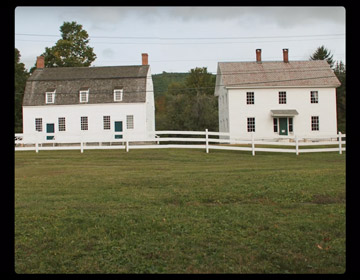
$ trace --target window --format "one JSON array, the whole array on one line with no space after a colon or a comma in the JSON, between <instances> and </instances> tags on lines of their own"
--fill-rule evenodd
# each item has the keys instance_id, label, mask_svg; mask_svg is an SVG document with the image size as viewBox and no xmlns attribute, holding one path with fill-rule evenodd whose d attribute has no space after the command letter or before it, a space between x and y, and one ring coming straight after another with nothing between
<instances>
[{"instance_id":1,"label":"window","mask_svg":"<svg viewBox=\"0 0 360 280\"><path fill-rule=\"evenodd\" d=\"M88 90L86 91L80 91L79 97L80 103L84 103L88 102L88 98L89 92Z\"/></svg>"},{"instance_id":2,"label":"window","mask_svg":"<svg viewBox=\"0 0 360 280\"><path fill-rule=\"evenodd\" d=\"M110 116L103 116L103 129L106 130L110 130Z\"/></svg>"},{"instance_id":3,"label":"window","mask_svg":"<svg viewBox=\"0 0 360 280\"><path fill-rule=\"evenodd\" d=\"M275 118L273 120L273 126L274 132L278 132L278 120L279 119Z\"/></svg>"},{"instance_id":4,"label":"window","mask_svg":"<svg viewBox=\"0 0 360 280\"><path fill-rule=\"evenodd\" d=\"M88 130L88 117L81 117L81 130Z\"/></svg>"},{"instance_id":5,"label":"window","mask_svg":"<svg viewBox=\"0 0 360 280\"><path fill-rule=\"evenodd\" d=\"M247 104L254 104L254 92L247 92L246 99L247 97Z\"/></svg>"},{"instance_id":6,"label":"window","mask_svg":"<svg viewBox=\"0 0 360 280\"><path fill-rule=\"evenodd\" d=\"M55 100L55 91L53 92L46 92L46 104L53 104Z\"/></svg>"},{"instance_id":7,"label":"window","mask_svg":"<svg viewBox=\"0 0 360 280\"><path fill-rule=\"evenodd\" d=\"M127 129L134 129L134 116L132 115L127 115L126 117Z\"/></svg>"},{"instance_id":8,"label":"window","mask_svg":"<svg viewBox=\"0 0 360 280\"><path fill-rule=\"evenodd\" d=\"M42 132L42 118L35 118L35 130L39 132Z\"/></svg>"},{"instance_id":9,"label":"window","mask_svg":"<svg viewBox=\"0 0 360 280\"><path fill-rule=\"evenodd\" d=\"M247 131L250 132L255 132L255 118L247 118Z\"/></svg>"},{"instance_id":10,"label":"window","mask_svg":"<svg viewBox=\"0 0 360 280\"><path fill-rule=\"evenodd\" d=\"M293 118L289 118L288 121L288 126L289 132L293 132Z\"/></svg>"},{"instance_id":11,"label":"window","mask_svg":"<svg viewBox=\"0 0 360 280\"><path fill-rule=\"evenodd\" d=\"M312 116L311 119L311 127L312 131L319 131L319 116Z\"/></svg>"},{"instance_id":12,"label":"window","mask_svg":"<svg viewBox=\"0 0 360 280\"><path fill-rule=\"evenodd\" d=\"M58 130L61 131L66 131L65 121L65 117L61 117L59 118L58 119Z\"/></svg>"},{"instance_id":13,"label":"window","mask_svg":"<svg viewBox=\"0 0 360 280\"><path fill-rule=\"evenodd\" d=\"M114 92L114 101L122 101L123 97L123 90L121 89L115 89Z\"/></svg>"},{"instance_id":14,"label":"window","mask_svg":"<svg viewBox=\"0 0 360 280\"><path fill-rule=\"evenodd\" d=\"M318 103L318 91L311 91L311 103Z\"/></svg>"},{"instance_id":15,"label":"window","mask_svg":"<svg viewBox=\"0 0 360 280\"><path fill-rule=\"evenodd\" d=\"M279 93L279 104L286 104L286 92L282 91L280 92Z\"/></svg>"}]
</instances>

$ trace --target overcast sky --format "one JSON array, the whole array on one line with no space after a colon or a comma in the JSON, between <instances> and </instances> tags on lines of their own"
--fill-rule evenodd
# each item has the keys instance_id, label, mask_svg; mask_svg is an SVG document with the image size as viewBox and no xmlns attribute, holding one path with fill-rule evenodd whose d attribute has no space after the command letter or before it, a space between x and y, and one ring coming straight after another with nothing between
<instances>
[{"instance_id":1,"label":"overcast sky","mask_svg":"<svg viewBox=\"0 0 360 280\"><path fill-rule=\"evenodd\" d=\"M194 67L207 67L209 72L216 72L218 61L254 61L256 48L262 49L262 61L282 60L282 48L289 48L289 60L307 60L317 47L323 45L333 53L334 59L345 62L345 7L319 7L16 7L15 12L15 47L19 49L23 63L28 70L35 64L36 58L44 52L46 47L52 47L60 37L60 26L66 21L76 21L88 32L90 39L89 45L93 47L97 58L91 66L136 65L141 64L141 53L148 53L152 74L167 72L187 72Z\"/></svg>"}]
</instances>

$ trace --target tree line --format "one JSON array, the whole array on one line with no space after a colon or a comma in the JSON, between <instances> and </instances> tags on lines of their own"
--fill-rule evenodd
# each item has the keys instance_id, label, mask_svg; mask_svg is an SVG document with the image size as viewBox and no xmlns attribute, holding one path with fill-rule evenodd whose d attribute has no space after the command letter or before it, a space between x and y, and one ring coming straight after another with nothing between
<instances>
[{"instance_id":1,"label":"tree line","mask_svg":"<svg viewBox=\"0 0 360 280\"><path fill-rule=\"evenodd\" d=\"M201 131L207 128L211 131L218 131L218 99L214 95L216 76L208 72L206 67L197 67L186 73L165 73L153 75L155 106L156 130L178 130ZM89 67L96 57L92 47L88 46L88 35L81 25L74 22L65 22L60 28L61 34L61 39L56 42L55 46L46 49L42 55L45 57L45 67ZM327 60L341 84L337 91L337 106L338 130L344 133L346 132L346 68L343 62L334 62L332 53L323 46L321 46L310 56L309 60ZM20 62L21 56L19 50L15 48L15 119L14 124L16 133L22 133L22 101L25 88L26 80L35 69L35 65L28 72L25 68L24 64Z\"/></svg>"}]
</instances>

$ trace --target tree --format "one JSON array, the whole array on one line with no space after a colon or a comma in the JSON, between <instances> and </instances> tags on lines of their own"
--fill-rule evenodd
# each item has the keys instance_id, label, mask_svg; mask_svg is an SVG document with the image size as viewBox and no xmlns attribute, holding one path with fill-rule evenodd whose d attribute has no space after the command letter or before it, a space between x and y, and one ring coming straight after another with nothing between
<instances>
[{"instance_id":1,"label":"tree","mask_svg":"<svg viewBox=\"0 0 360 280\"><path fill-rule=\"evenodd\" d=\"M45 67L86 67L90 66L92 62L97 58L93 50L88 44L89 42L88 37L88 33L82 29L82 25L78 24L74 21L72 22L65 22L60 28L62 38L56 42L55 46L50 48L46 47L44 53L42 54L45 58Z\"/></svg>"},{"instance_id":2,"label":"tree","mask_svg":"<svg viewBox=\"0 0 360 280\"><path fill-rule=\"evenodd\" d=\"M196 130L201 131L207 129L214 131L218 131L218 106L217 99L214 95L215 81L215 76L207 72L207 68L196 68L190 70L190 72L184 83L180 84L179 83L169 86L167 106L166 129L177 130Z\"/></svg>"},{"instance_id":3,"label":"tree","mask_svg":"<svg viewBox=\"0 0 360 280\"><path fill-rule=\"evenodd\" d=\"M341 86L336 89L337 111L337 116L338 130L345 134L346 130L346 69L345 65L341 60L340 62L336 62L334 70L334 72L337 77L341 83Z\"/></svg>"},{"instance_id":4,"label":"tree","mask_svg":"<svg viewBox=\"0 0 360 280\"><path fill-rule=\"evenodd\" d=\"M24 64L20 62L20 58L21 56L19 50L15 48L15 73L14 77L15 83L14 109L15 117L14 115L15 125L15 132L18 133L22 132L22 102L27 78L28 78L29 74L25 68Z\"/></svg>"},{"instance_id":5,"label":"tree","mask_svg":"<svg viewBox=\"0 0 360 280\"><path fill-rule=\"evenodd\" d=\"M310 60L325 60L329 63L331 68L333 68L334 65L333 56L330 51L323 46L319 47L318 47L314 53L310 56Z\"/></svg>"}]
</instances>

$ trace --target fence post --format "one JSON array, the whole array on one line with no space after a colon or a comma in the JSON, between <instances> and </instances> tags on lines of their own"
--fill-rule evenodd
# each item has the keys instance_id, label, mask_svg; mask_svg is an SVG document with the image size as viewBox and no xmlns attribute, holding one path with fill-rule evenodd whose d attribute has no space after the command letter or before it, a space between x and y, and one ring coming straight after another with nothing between
<instances>
[{"instance_id":1,"label":"fence post","mask_svg":"<svg viewBox=\"0 0 360 280\"><path fill-rule=\"evenodd\" d=\"M125 143L126 148L126 152L129 152L129 143L128 139Z\"/></svg>"},{"instance_id":2,"label":"fence post","mask_svg":"<svg viewBox=\"0 0 360 280\"><path fill-rule=\"evenodd\" d=\"M209 153L208 136L208 129L205 129L206 141L206 153Z\"/></svg>"},{"instance_id":3,"label":"fence post","mask_svg":"<svg viewBox=\"0 0 360 280\"><path fill-rule=\"evenodd\" d=\"M82 154L83 152L83 142L81 140L80 144L80 148Z\"/></svg>"},{"instance_id":4,"label":"fence post","mask_svg":"<svg viewBox=\"0 0 360 280\"><path fill-rule=\"evenodd\" d=\"M342 136L340 135L342 135L340 131L339 132L338 136L339 134L338 138L339 136L339 154L342 154L342 143L341 145Z\"/></svg>"},{"instance_id":5,"label":"fence post","mask_svg":"<svg viewBox=\"0 0 360 280\"><path fill-rule=\"evenodd\" d=\"M38 142L35 143L35 149L37 154L39 151Z\"/></svg>"},{"instance_id":6,"label":"fence post","mask_svg":"<svg viewBox=\"0 0 360 280\"><path fill-rule=\"evenodd\" d=\"M252 147L252 155L255 156L255 148L254 137L254 133L253 131L251 135Z\"/></svg>"},{"instance_id":7,"label":"fence post","mask_svg":"<svg viewBox=\"0 0 360 280\"><path fill-rule=\"evenodd\" d=\"M296 150L296 155L299 155L299 151L298 138L296 134L295 136Z\"/></svg>"}]
</instances>

